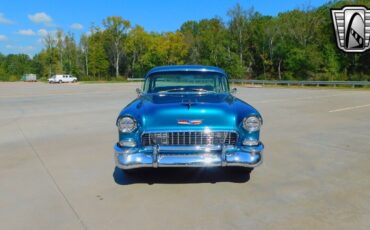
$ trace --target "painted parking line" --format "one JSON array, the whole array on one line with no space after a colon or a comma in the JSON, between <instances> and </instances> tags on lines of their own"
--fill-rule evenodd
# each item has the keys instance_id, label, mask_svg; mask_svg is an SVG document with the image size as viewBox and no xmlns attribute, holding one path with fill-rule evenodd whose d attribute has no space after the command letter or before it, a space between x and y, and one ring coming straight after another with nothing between
<instances>
[{"instance_id":1,"label":"painted parking line","mask_svg":"<svg viewBox=\"0 0 370 230\"><path fill-rule=\"evenodd\" d=\"M340 108L342 109L337 109L329 111L330 113L337 112L352 110L363 108L368 107L370 107L370 104L365 104L367 105L362 105L350 107Z\"/></svg>"},{"instance_id":2,"label":"painted parking line","mask_svg":"<svg viewBox=\"0 0 370 230\"><path fill-rule=\"evenodd\" d=\"M269 100L255 101L251 101L248 103L255 104L263 103L278 102L283 102L287 100L288 99L273 99Z\"/></svg>"},{"instance_id":3,"label":"painted parking line","mask_svg":"<svg viewBox=\"0 0 370 230\"><path fill-rule=\"evenodd\" d=\"M353 95L353 93L342 93L338 94L332 94L318 95L302 97L291 98L274 99L258 101L252 101L249 103L265 103L282 102L294 100L310 100L322 98L334 97L343 96Z\"/></svg>"},{"instance_id":4,"label":"painted parking line","mask_svg":"<svg viewBox=\"0 0 370 230\"><path fill-rule=\"evenodd\" d=\"M307 100L320 98L333 97L342 96L353 95L353 93L339 93L341 94L336 94L320 95L309 96L303 97L298 97L294 99L298 100Z\"/></svg>"},{"instance_id":5,"label":"painted parking line","mask_svg":"<svg viewBox=\"0 0 370 230\"><path fill-rule=\"evenodd\" d=\"M113 93L122 93L121 91L117 91L101 92L85 92L67 91L59 91L57 92L51 92L44 94L27 94L11 95L7 95L1 96L0 94L0 99L3 98L25 98L40 97L59 96L65 96L84 95L107 95L108 93L112 94Z\"/></svg>"}]
</instances>

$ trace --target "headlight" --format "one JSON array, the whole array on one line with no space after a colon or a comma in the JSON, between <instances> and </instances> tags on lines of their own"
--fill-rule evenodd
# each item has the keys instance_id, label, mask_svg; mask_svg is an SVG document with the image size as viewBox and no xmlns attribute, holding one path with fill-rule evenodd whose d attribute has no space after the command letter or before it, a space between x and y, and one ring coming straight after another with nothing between
<instances>
[{"instance_id":1,"label":"headlight","mask_svg":"<svg viewBox=\"0 0 370 230\"><path fill-rule=\"evenodd\" d=\"M261 119L255 116L251 116L243 119L243 128L250 132L261 130L260 129L262 123Z\"/></svg>"},{"instance_id":2,"label":"headlight","mask_svg":"<svg viewBox=\"0 0 370 230\"><path fill-rule=\"evenodd\" d=\"M117 121L117 125L120 131L124 133L129 133L135 130L137 126L136 122L133 118L129 117L122 117Z\"/></svg>"}]
</instances>

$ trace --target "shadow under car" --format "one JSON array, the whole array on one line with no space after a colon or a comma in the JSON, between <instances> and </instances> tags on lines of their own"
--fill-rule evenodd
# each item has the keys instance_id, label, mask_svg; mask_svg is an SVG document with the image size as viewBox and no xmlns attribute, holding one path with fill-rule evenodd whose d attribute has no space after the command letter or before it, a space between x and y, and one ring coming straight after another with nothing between
<instances>
[{"instance_id":1,"label":"shadow under car","mask_svg":"<svg viewBox=\"0 0 370 230\"><path fill-rule=\"evenodd\" d=\"M176 184L199 183L212 183L223 182L244 183L249 181L250 177L251 169L245 168L222 168L220 167L204 168L146 168L136 169L131 172L127 172L115 167L113 174L114 181L120 185L126 185L142 183L151 184Z\"/></svg>"}]
</instances>

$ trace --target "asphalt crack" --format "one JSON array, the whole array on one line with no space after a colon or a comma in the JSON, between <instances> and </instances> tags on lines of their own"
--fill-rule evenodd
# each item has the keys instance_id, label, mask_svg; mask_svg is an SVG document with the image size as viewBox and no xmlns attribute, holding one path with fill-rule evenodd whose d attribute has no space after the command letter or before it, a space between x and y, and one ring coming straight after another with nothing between
<instances>
[{"instance_id":1,"label":"asphalt crack","mask_svg":"<svg viewBox=\"0 0 370 230\"><path fill-rule=\"evenodd\" d=\"M64 200L72 211L76 217L83 228L87 230L88 229L87 227L76 210L72 205L65 194L62 190L60 186L58 184L56 180L46 165L44 161L41 157L39 153L38 153L33 145L25 134L24 132L17 121L16 122L17 126L22 135L31 149L32 151L39 161L41 165L55 186L57 190L61 195Z\"/></svg>"}]
</instances>

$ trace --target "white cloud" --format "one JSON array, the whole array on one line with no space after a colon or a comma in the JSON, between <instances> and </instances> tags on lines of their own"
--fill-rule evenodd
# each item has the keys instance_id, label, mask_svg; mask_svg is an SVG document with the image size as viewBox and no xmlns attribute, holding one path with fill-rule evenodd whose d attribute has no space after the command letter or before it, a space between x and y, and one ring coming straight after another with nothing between
<instances>
[{"instance_id":1,"label":"white cloud","mask_svg":"<svg viewBox=\"0 0 370 230\"><path fill-rule=\"evenodd\" d=\"M57 30L50 30L52 31L48 31L48 34L53 37L56 37L57 33Z\"/></svg>"},{"instance_id":2,"label":"white cloud","mask_svg":"<svg viewBox=\"0 0 370 230\"><path fill-rule=\"evenodd\" d=\"M39 29L37 33L38 33L38 35L43 37L47 35L48 33L46 29Z\"/></svg>"},{"instance_id":3,"label":"white cloud","mask_svg":"<svg viewBox=\"0 0 370 230\"><path fill-rule=\"evenodd\" d=\"M16 46L8 45L8 48L13 50L19 53L29 53L35 50L35 47L31 46L32 45L26 46Z\"/></svg>"},{"instance_id":4,"label":"white cloud","mask_svg":"<svg viewBox=\"0 0 370 230\"><path fill-rule=\"evenodd\" d=\"M4 35L0 35L0 42L2 42L7 41L7 37Z\"/></svg>"},{"instance_id":5,"label":"white cloud","mask_svg":"<svg viewBox=\"0 0 370 230\"><path fill-rule=\"evenodd\" d=\"M31 46L21 46L17 47L17 50L21 53L25 53L29 54L31 52L35 50L35 47L34 47L30 45Z\"/></svg>"},{"instance_id":6,"label":"white cloud","mask_svg":"<svg viewBox=\"0 0 370 230\"><path fill-rule=\"evenodd\" d=\"M32 36L36 34L32 29L22 29L24 30L20 30L16 33L18 34L28 36Z\"/></svg>"},{"instance_id":7,"label":"white cloud","mask_svg":"<svg viewBox=\"0 0 370 230\"><path fill-rule=\"evenodd\" d=\"M44 24L48 26L52 26L53 19L48 15L44 12L39 12L32 15L28 15L28 18L33 22L37 24L41 24L40 23Z\"/></svg>"},{"instance_id":8,"label":"white cloud","mask_svg":"<svg viewBox=\"0 0 370 230\"><path fill-rule=\"evenodd\" d=\"M28 54L30 56L34 54L36 50L36 48L35 47L30 45L28 46L15 46L8 44L4 47L9 50L11 51L9 52L16 53L21 53Z\"/></svg>"},{"instance_id":9,"label":"white cloud","mask_svg":"<svg viewBox=\"0 0 370 230\"><path fill-rule=\"evenodd\" d=\"M74 23L70 25L70 28L76 30L82 30L83 29L83 25L82 25L79 23Z\"/></svg>"},{"instance_id":10,"label":"white cloud","mask_svg":"<svg viewBox=\"0 0 370 230\"><path fill-rule=\"evenodd\" d=\"M0 13L0 24L12 24L15 23L11 20L7 19L3 13Z\"/></svg>"},{"instance_id":11,"label":"white cloud","mask_svg":"<svg viewBox=\"0 0 370 230\"><path fill-rule=\"evenodd\" d=\"M83 29L83 25L79 23L74 23L70 25L70 28L73 29L78 30L82 30Z\"/></svg>"}]
</instances>

